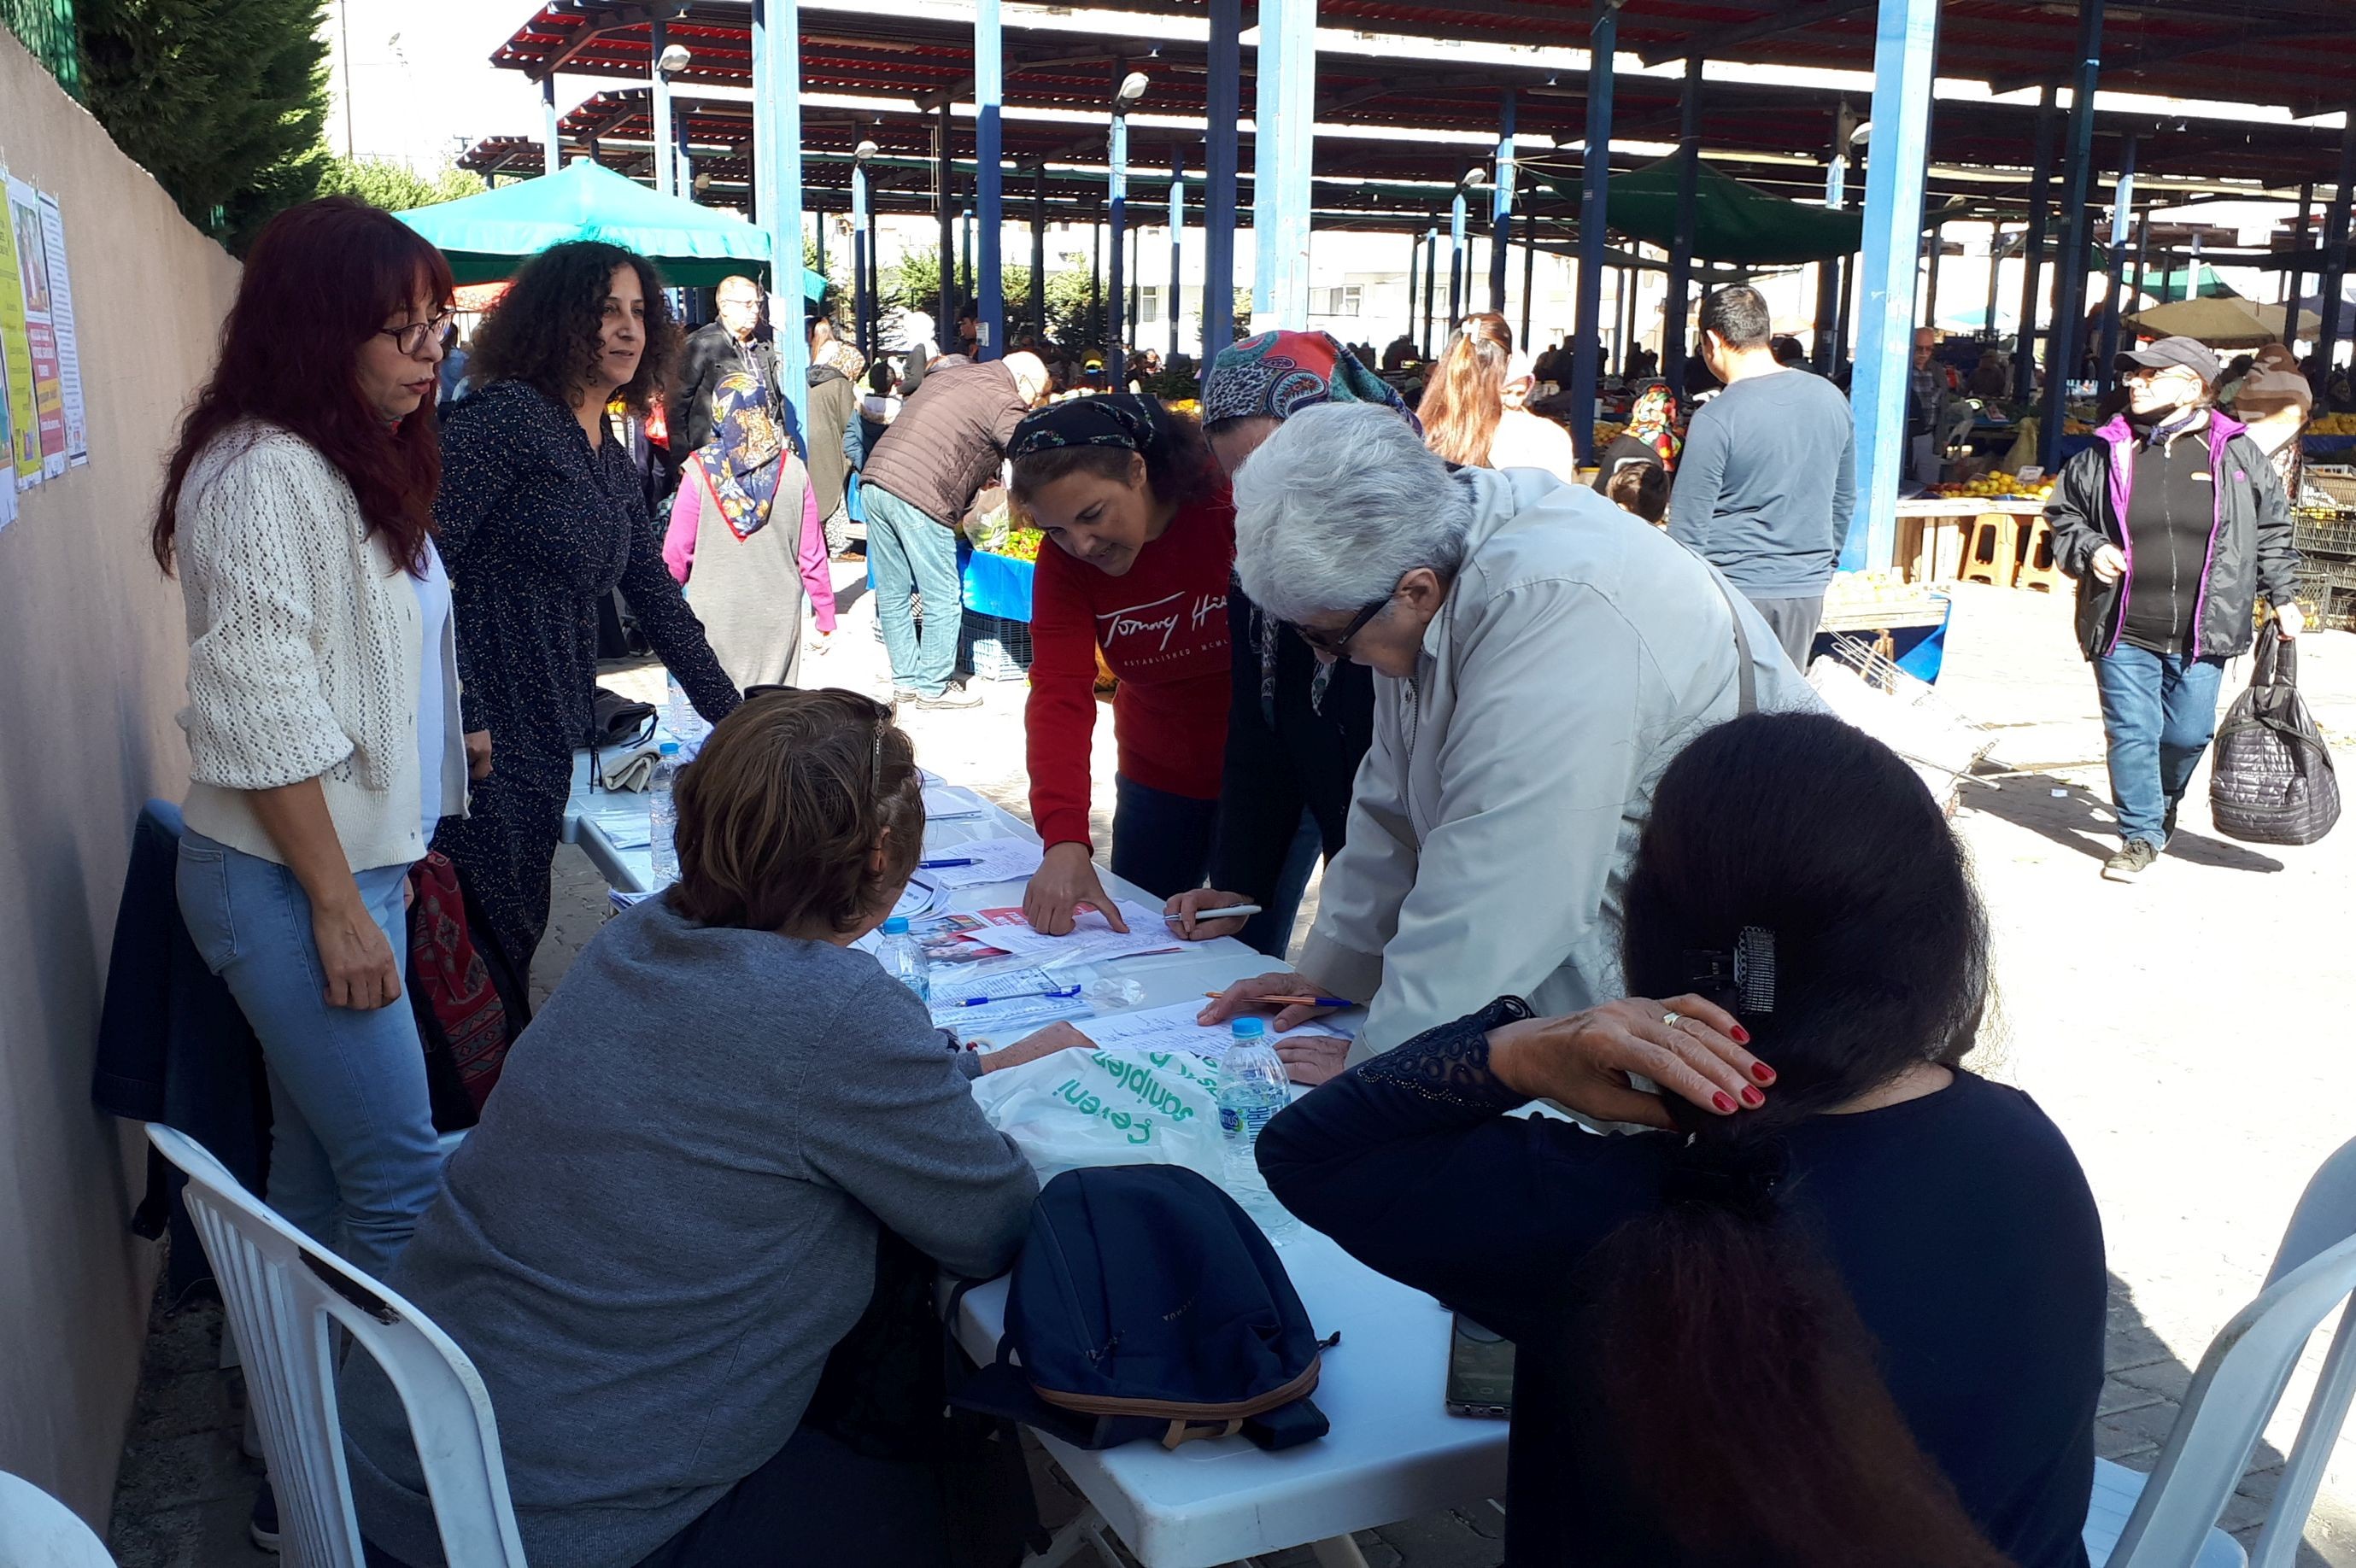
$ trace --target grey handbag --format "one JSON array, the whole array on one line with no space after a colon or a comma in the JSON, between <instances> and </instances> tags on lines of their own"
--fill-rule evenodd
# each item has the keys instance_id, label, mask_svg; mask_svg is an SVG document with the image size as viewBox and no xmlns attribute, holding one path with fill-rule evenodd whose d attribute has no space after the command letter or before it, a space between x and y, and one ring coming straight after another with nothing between
<instances>
[{"instance_id":1,"label":"grey handbag","mask_svg":"<svg viewBox=\"0 0 2356 1568\"><path fill-rule=\"evenodd\" d=\"M2334 765L2327 743L2296 688L2296 642L2277 636L2262 629L2251 684L2234 701L2217 734L2211 788L2211 815L2219 832L2245 842L2305 846L2321 840L2340 818L2340 802Z\"/></svg>"}]
</instances>

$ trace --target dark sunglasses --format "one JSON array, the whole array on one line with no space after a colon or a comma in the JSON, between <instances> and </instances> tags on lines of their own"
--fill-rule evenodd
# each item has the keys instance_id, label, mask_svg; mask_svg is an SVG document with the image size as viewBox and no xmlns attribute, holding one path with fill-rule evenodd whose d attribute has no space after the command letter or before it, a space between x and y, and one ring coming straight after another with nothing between
<instances>
[{"instance_id":1,"label":"dark sunglasses","mask_svg":"<svg viewBox=\"0 0 2356 1568\"><path fill-rule=\"evenodd\" d=\"M1391 591L1364 605L1344 629L1337 634L1297 623L1293 624L1294 632L1312 648L1337 659L1347 658L1349 644L1386 608L1398 592L1396 584Z\"/></svg>"}]
</instances>

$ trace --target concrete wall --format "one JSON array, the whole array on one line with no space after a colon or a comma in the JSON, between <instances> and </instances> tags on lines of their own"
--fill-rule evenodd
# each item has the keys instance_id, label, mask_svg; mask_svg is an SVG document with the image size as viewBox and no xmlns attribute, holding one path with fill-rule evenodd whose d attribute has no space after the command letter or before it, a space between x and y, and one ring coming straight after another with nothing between
<instances>
[{"instance_id":1,"label":"concrete wall","mask_svg":"<svg viewBox=\"0 0 2356 1568\"><path fill-rule=\"evenodd\" d=\"M183 404L206 370L238 274L234 261L185 222L168 197L6 32L0 32L0 156L13 173L60 198L79 325L91 462L20 496L20 517L0 534L0 1466L59 1495L102 1532L138 1372L155 1250L125 1229L145 1154L135 1134L90 1106L91 1065L97 1013L132 824L143 799L182 793L187 749L172 717L183 700L185 636L177 587L159 575L144 541L168 443Z\"/></svg>"}]
</instances>

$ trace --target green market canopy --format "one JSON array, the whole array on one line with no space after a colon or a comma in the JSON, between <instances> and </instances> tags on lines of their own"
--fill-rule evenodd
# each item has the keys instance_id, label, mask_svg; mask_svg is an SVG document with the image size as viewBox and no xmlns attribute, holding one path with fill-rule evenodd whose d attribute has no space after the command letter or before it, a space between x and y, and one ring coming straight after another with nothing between
<instances>
[{"instance_id":1,"label":"green market canopy","mask_svg":"<svg viewBox=\"0 0 2356 1568\"><path fill-rule=\"evenodd\" d=\"M1806 205L1763 193L1703 163L1697 168L1693 255L1697 258L1751 266L1793 265L1850 254L1862 246L1862 214ZM1667 249L1675 248L1680 159L1674 156L1609 179L1607 225L1612 231ZM1580 192L1576 176L1539 173L1537 177L1568 200L1578 201Z\"/></svg>"},{"instance_id":2,"label":"green market canopy","mask_svg":"<svg viewBox=\"0 0 2356 1568\"><path fill-rule=\"evenodd\" d=\"M560 242L591 240L619 245L654 261L670 285L709 286L735 272L767 277L770 260L769 232L729 211L661 195L588 159L577 159L556 175L519 181L471 197L395 215L444 251L460 285L509 278L524 260ZM803 269L804 299L817 300L827 286L823 274Z\"/></svg>"}]
</instances>

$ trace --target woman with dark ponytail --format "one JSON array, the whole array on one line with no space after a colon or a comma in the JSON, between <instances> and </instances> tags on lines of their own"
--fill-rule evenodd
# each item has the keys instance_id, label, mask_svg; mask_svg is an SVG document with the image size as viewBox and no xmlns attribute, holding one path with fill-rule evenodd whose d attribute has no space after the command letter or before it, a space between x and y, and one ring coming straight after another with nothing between
<instances>
[{"instance_id":1,"label":"woman with dark ponytail","mask_svg":"<svg viewBox=\"0 0 2356 1568\"><path fill-rule=\"evenodd\" d=\"M1706 732L1663 774L1628 885L1622 955L1628 999L1546 1020L1511 997L1359 1066L1278 1116L1259 1143L1263 1169L1283 1204L1376 1269L1424 1290L1517 1343L1505 1556L1508 1563L1772 1568L2077 1568L2092 1477L2092 1424L2102 1379L2105 1279L2099 1221L2083 1173L2060 1133L2028 1097L1963 1070L1987 1003L1987 930L1965 862L1936 805L1894 753L1820 714L1758 714ZM1661 1129L1621 1137L1505 1113L1548 1098L1589 1118Z\"/></svg>"}]
</instances>

